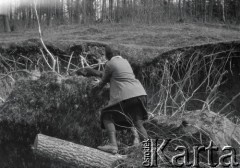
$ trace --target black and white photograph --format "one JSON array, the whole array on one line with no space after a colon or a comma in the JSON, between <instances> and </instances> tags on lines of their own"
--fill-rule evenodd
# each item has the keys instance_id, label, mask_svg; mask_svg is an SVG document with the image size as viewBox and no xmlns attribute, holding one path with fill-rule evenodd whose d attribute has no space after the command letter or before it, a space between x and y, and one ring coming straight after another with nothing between
<instances>
[{"instance_id":1,"label":"black and white photograph","mask_svg":"<svg viewBox=\"0 0 240 168\"><path fill-rule=\"evenodd\" d=\"M240 168L240 0L0 0L0 168L145 168L149 167L168 168Z\"/></svg>"}]
</instances>

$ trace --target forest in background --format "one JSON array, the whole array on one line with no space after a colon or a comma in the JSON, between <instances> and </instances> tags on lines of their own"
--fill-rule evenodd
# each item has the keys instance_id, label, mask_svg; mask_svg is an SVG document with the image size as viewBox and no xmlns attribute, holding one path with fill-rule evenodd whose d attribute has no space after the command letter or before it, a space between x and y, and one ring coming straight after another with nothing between
<instances>
[{"instance_id":1,"label":"forest in background","mask_svg":"<svg viewBox=\"0 0 240 168\"><path fill-rule=\"evenodd\" d=\"M36 2L36 6L41 24L48 26L67 24L89 24L106 22L123 23L130 23L155 24L170 22L191 22L214 23L240 24L240 0L50 0L37 0L33 1L27 0L10 0L6 2L0 0L0 14L4 32L8 32L23 28L32 28L37 25L36 16L34 12L34 2Z\"/></svg>"}]
</instances>

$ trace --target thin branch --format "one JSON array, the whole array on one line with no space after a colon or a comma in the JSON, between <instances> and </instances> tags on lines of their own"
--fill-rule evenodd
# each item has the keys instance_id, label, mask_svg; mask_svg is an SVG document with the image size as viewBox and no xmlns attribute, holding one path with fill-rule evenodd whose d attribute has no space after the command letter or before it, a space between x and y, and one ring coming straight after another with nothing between
<instances>
[{"instance_id":1,"label":"thin branch","mask_svg":"<svg viewBox=\"0 0 240 168\"><path fill-rule=\"evenodd\" d=\"M38 58L37 63L38 67L39 65L39 63L41 58L42 57Z\"/></svg>"},{"instance_id":2,"label":"thin branch","mask_svg":"<svg viewBox=\"0 0 240 168\"><path fill-rule=\"evenodd\" d=\"M237 98L240 96L240 92L234 96L230 102L229 102L218 112L219 114L227 107Z\"/></svg>"},{"instance_id":3,"label":"thin branch","mask_svg":"<svg viewBox=\"0 0 240 168\"><path fill-rule=\"evenodd\" d=\"M106 63L99 63L97 64L93 64L88 66L88 68L94 68L98 66L99 65L104 65ZM75 70L73 69L69 69L72 70L74 72L78 71L78 70L86 68L86 66L85 68L83 64L83 67L79 68ZM74 65L73 63L72 65Z\"/></svg>"},{"instance_id":4,"label":"thin branch","mask_svg":"<svg viewBox=\"0 0 240 168\"><path fill-rule=\"evenodd\" d=\"M204 57L210 57L216 55L223 54L221 53L231 52L233 50L231 49L229 50L227 50L214 53L208 55L204 55Z\"/></svg>"},{"instance_id":5,"label":"thin branch","mask_svg":"<svg viewBox=\"0 0 240 168\"><path fill-rule=\"evenodd\" d=\"M69 60L67 68L67 71L66 72L68 73L71 62L74 52L72 52L72 53Z\"/></svg>"},{"instance_id":6,"label":"thin branch","mask_svg":"<svg viewBox=\"0 0 240 168\"><path fill-rule=\"evenodd\" d=\"M81 60L83 61L82 64L85 63L87 66L88 68L90 66L87 62L85 58L81 55L80 56Z\"/></svg>"},{"instance_id":7,"label":"thin branch","mask_svg":"<svg viewBox=\"0 0 240 168\"><path fill-rule=\"evenodd\" d=\"M9 77L10 78L14 81L15 81L10 75L10 74L15 73L22 72L26 73L30 75L32 75L32 73L27 70L15 70L17 71L12 71L6 74L0 74L2 77L0 79L1 80L5 78L5 77Z\"/></svg>"},{"instance_id":8,"label":"thin branch","mask_svg":"<svg viewBox=\"0 0 240 168\"><path fill-rule=\"evenodd\" d=\"M32 63L33 63L33 61L25 56L24 57L21 53L20 56L28 60Z\"/></svg>"},{"instance_id":9,"label":"thin branch","mask_svg":"<svg viewBox=\"0 0 240 168\"><path fill-rule=\"evenodd\" d=\"M53 70L53 69L50 65L45 56L41 48L40 50L45 61L50 69Z\"/></svg>"},{"instance_id":10,"label":"thin branch","mask_svg":"<svg viewBox=\"0 0 240 168\"><path fill-rule=\"evenodd\" d=\"M59 60L57 56L57 72L60 73L60 71Z\"/></svg>"},{"instance_id":11,"label":"thin branch","mask_svg":"<svg viewBox=\"0 0 240 168\"><path fill-rule=\"evenodd\" d=\"M94 68L100 65L104 65L106 62L102 62L100 63L89 65L89 67Z\"/></svg>"},{"instance_id":12,"label":"thin branch","mask_svg":"<svg viewBox=\"0 0 240 168\"><path fill-rule=\"evenodd\" d=\"M44 42L42 37L42 33L40 23L38 14L36 5L36 1L34 0L34 8L37 20L39 30L39 34L40 40L42 44L43 47L50 56L52 60L53 64L52 68L51 68L54 72L56 68L56 60L53 55L47 48Z\"/></svg>"},{"instance_id":13,"label":"thin branch","mask_svg":"<svg viewBox=\"0 0 240 168\"><path fill-rule=\"evenodd\" d=\"M23 65L24 67L24 64L19 62L17 62L14 60L9 59L3 56L1 57L4 59L6 59L2 61L5 61L6 60L9 61L15 64ZM13 57L13 59L14 59L14 58Z\"/></svg>"},{"instance_id":14,"label":"thin branch","mask_svg":"<svg viewBox=\"0 0 240 168\"><path fill-rule=\"evenodd\" d=\"M84 60L80 57L81 58L81 62L82 68L85 68L83 61Z\"/></svg>"},{"instance_id":15,"label":"thin branch","mask_svg":"<svg viewBox=\"0 0 240 168\"><path fill-rule=\"evenodd\" d=\"M70 63L70 65L75 67L76 68L80 69L80 67L72 63ZM59 58L62 62L68 63L70 62L63 59ZM64 67L64 69L67 69L67 67ZM71 69L70 66L69 69Z\"/></svg>"},{"instance_id":16,"label":"thin branch","mask_svg":"<svg viewBox=\"0 0 240 168\"><path fill-rule=\"evenodd\" d=\"M5 101L1 96L0 99L2 102L6 102Z\"/></svg>"}]
</instances>

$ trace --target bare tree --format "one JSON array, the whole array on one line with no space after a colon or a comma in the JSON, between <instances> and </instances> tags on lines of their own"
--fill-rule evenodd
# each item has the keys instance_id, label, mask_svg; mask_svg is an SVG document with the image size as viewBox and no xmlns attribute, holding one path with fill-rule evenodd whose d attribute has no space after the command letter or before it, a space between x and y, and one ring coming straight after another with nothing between
<instances>
[{"instance_id":1,"label":"bare tree","mask_svg":"<svg viewBox=\"0 0 240 168\"><path fill-rule=\"evenodd\" d=\"M0 16L2 19L3 26L4 30L4 32L11 32L9 21L9 19L7 14L2 14L4 15L0 15Z\"/></svg>"},{"instance_id":2,"label":"bare tree","mask_svg":"<svg viewBox=\"0 0 240 168\"><path fill-rule=\"evenodd\" d=\"M168 19L171 19L171 0L168 0Z\"/></svg>"},{"instance_id":3,"label":"bare tree","mask_svg":"<svg viewBox=\"0 0 240 168\"><path fill-rule=\"evenodd\" d=\"M239 25L240 21L240 9L239 11L240 7L240 1L236 0L235 3L235 8L236 16L235 14L236 20L236 21Z\"/></svg>"},{"instance_id":4,"label":"bare tree","mask_svg":"<svg viewBox=\"0 0 240 168\"><path fill-rule=\"evenodd\" d=\"M179 12L178 10L179 14L179 21L182 22L183 21L182 8L182 0L179 0L178 3L178 8Z\"/></svg>"},{"instance_id":5,"label":"bare tree","mask_svg":"<svg viewBox=\"0 0 240 168\"><path fill-rule=\"evenodd\" d=\"M186 16L186 0L183 0L182 11L182 16L184 20Z\"/></svg>"},{"instance_id":6,"label":"bare tree","mask_svg":"<svg viewBox=\"0 0 240 168\"><path fill-rule=\"evenodd\" d=\"M225 9L225 0L221 0L222 12L222 18L224 22L226 22Z\"/></svg>"},{"instance_id":7,"label":"bare tree","mask_svg":"<svg viewBox=\"0 0 240 168\"><path fill-rule=\"evenodd\" d=\"M75 0L75 5L74 18L75 23L79 23L80 17L80 0Z\"/></svg>"},{"instance_id":8,"label":"bare tree","mask_svg":"<svg viewBox=\"0 0 240 168\"><path fill-rule=\"evenodd\" d=\"M209 0L209 20L212 21L213 19L213 8L215 1L216 0Z\"/></svg>"},{"instance_id":9,"label":"bare tree","mask_svg":"<svg viewBox=\"0 0 240 168\"><path fill-rule=\"evenodd\" d=\"M50 26L52 23L52 11L51 7L47 7L46 12L46 19L47 23L46 21L47 26Z\"/></svg>"},{"instance_id":10,"label":"bare tree","mask_svg":"<svg viewBox=\"0 0 240 168\"><path fill-rule=\"evenodd\" d=\"M102 0L102 9L101 13L102 11L101 18L103 21L106 19L106 0Z\"/></svg>"},{"instance_id":11,"label":"bare tree","mask_svg":"<svg viewBox=\"0 0 240 168\"><path fill-rule=\"evenodd\" d=\"M114 20L113 15L113 0L109 0L109 18L112 22L113 18Z\"/></svg>"},{"instance_id":12,"label":"bare tree","mask_svg":"<svg viewBox=\"0 0 240 168\"><path fill-rule=\"evenodd\" d=\"M41 24L51 25L52 24L62 24L66 23L77 24L80 22L84 24L93 22L100 18L102 21L107 19L113 22L139 22L151 24L163 21L176 21L176 17L181 23L185 19L190 19L196 21L210 22L219 21L227 22L228 20L235 21L234 23L240 23L239 0L233 0L229 1L223 0L37 0L41 3L37 7ZM8 6L6 9L1 6L1 0L0 1L1 25L7 33L10 29L10 25L24 26L26 29L36 24L36 18L32 6L32 1L28 1L28 3L23 6Z\"/></svg>"},{"instance_id":13,"label":"bare tree","mask_svg":"<svg viewBox=\"0 0 240 168\"><path fill-rule=\"evenodd\" d=\"M205 23L207 20L207 0L203 0L204 11L203 22Z\"/></svg>"}]
</instances>

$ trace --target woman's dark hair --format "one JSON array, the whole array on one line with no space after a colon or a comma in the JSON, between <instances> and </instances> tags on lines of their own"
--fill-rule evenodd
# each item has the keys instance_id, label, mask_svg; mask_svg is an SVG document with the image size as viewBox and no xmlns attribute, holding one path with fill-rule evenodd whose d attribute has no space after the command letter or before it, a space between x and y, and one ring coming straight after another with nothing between
<instances>
[{"instance_id":1,"label":"woman's dark hair","mask_svg":"<svg viewBox=\"0 0 240 168\"><path fill-rule=\"evenodd\" d=\"M106 46L105 49L105 54L107 59L109 60L113 57L113 53L112 49L108 46Z\"/></svg>"}]
</instances>

